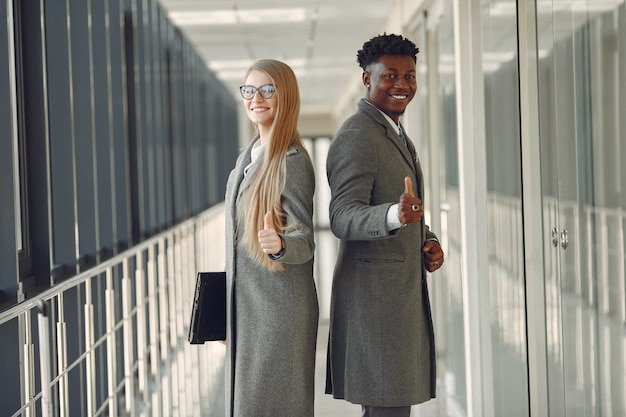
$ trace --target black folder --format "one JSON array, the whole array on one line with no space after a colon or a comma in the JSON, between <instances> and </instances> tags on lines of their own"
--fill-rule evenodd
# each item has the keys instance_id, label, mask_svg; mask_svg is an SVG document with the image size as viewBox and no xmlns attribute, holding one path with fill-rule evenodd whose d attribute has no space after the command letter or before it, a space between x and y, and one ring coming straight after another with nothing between
<instances>
[{"instance_id":1,"label":"black folder","mask_svg":"<svg viewBox=\"0 0 626 417\"><path fill-rule=\"evenodd\" d=\"M198 272L190 325L188 339L189 343L194 344L202 344L206 341L226 340L226 276L225 272Z\"/></svg>"}]
</instances>

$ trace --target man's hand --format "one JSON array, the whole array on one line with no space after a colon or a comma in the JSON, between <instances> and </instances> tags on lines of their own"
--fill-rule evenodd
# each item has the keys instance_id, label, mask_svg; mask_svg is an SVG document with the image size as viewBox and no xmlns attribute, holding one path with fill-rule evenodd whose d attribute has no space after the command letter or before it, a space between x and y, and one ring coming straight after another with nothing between
<instances>
[{"instance_id":1,"label":"man's hand","mask_svg":"<svg viewBox=\"0 0 626 417\"><path fill-rule=\"evenodd\" d=\"M409 176L404 178L405 186L405 191L400 197L398 208L398 218L403 225L406 225L420 222L423 215L423 207L421 199L415 196L412 189L412 182Z\"/></svg>"},{"instance_id":2,"label":"man's hand","mask_svg":"<svg viewBox=\"0 0 626 417\"><path fill-rule=\"evenodd\" d=\"M435 271L441 267L444 261L444 253L441 247L437 241L429 240L424 243L422 250L424 254L424 260L427 271L431 272Z\"/></svg>"},{"instance_id":3,"label":"man's hand","mask_svg":"<svg viewBox=\"0 0 626 417\"><path fill-rule=\"evenodd\" d=\"M264 217L264 229L258 232L258 240L262 248L264 253L269 254L276 254L282 250L283 244L281 237L277 233L274 227L272 216L271 212L268 211Z\"/></svg>"}]
</instances>

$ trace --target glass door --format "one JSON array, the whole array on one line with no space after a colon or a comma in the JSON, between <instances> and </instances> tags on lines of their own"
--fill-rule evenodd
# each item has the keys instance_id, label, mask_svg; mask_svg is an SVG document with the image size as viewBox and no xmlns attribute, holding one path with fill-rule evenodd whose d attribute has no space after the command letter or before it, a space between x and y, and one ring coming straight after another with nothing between
<instances>
[{"instance_id":1,"label":"glass door","mask_svg":"<svg viewBox=\"0 0 626 417\"><path fill-rule=\"evenodd\" d=\"M488 279L476 281L485 283L488 289L484 294L489 294L489 334L480 341L486 373L483 388L485 394L484 411L486 415L497 416L524 417L529 416L526 292L524 269L524 256L522 184L522 163L520 117L518 37L517 22L517 6L515 0L481 0L482 62L484 88L487 216L488 240L483 244L488 254Z\"/></svg>"},{"instance_id":2,"label":"glass door","mask_svg":"<svg viewBox=\"0 0 626 417\"><path fill-rule=\"evenodd\" d=\"M438 386L436 399L414 407L411 415L422 416L432 416L467 415L467 393L466 352L464 322L463 277L461 264L462 254L459 189L457 119L456 104L457 96L455 63L453 0L439 0L432 3L430 8L414 22L410 37L420 49L417 59L417 94L402 119L415 143L425 177L425 214L427 223L440 239L445 253L445 265L430 277L428 282L435 329Z\"/></svg>"},{"instance_id":3,"label":"glass door","mask_svg":"<svg viewBox=\"0 0 626 417\"><path fill-rule=\"evenodd\" d=\"M538 2L539 75L541 162L545 247L545 269L549 406L550 416L626 416L624 388L624 228L623 224L624 176L619 157L623 154L623 124L619 109L623 112L624 66L624 0L610 1Z\"/></svg>"}]
</instances>

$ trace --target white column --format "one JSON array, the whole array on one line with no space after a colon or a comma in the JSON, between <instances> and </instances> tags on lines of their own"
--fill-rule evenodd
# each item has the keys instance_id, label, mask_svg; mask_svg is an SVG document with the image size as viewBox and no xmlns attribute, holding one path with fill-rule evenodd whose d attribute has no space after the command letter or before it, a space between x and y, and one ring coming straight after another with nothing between
<instances>
[{"instance_id":1,"label":"white column","mask_svg":"<svg viewBox=\"0 0 626 417\"><path fill-rule=\"evenodd\" d=\"M524 241L529 243L524 248L525 259L527 305L526 310L528 342L530 416L545 416L549 415L548 404L546 314L544 272L543 202L541 184L541 167L539 123L538 66L536 1L523 1L518 3L520 102L523 195Z\"/></svg>"},{"instance_id":2,"label":"white column","mask_svg":"<svg viewBox=\"0 0 626 417\"><path fill-rule=\"evenodd\" d=\"M487 190L484 99L484 87L482 65L481 0L454 0L455 68L457 93L458 149L462 258L462 273L467 393L468 417L493 417L493 394L491 380L489 311L487 233Z\"/></svg>"}]
</instances>

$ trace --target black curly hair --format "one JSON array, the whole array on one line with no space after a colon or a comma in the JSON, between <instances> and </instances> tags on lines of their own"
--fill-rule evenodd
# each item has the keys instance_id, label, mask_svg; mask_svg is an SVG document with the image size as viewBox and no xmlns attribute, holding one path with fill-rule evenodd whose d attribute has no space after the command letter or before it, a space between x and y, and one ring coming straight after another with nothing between
<instances>
[{"instance_id":1,"label":"black curly hair","mask_svg":"<svg viewBox=\"0 0 626 417\"><path fill-rule=\"evenodd\" d=\"M384 35L379 35L364 43L362 49L357 52L357 61L360 67L364 70L371 64L377 61L382 55L402 55L411 56L416 63L416 56L419 50L412 41L399 35L382 33Z\"/></svg>"}]
</instances>

